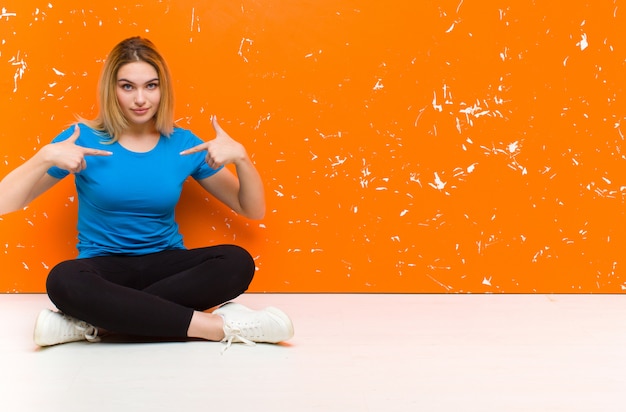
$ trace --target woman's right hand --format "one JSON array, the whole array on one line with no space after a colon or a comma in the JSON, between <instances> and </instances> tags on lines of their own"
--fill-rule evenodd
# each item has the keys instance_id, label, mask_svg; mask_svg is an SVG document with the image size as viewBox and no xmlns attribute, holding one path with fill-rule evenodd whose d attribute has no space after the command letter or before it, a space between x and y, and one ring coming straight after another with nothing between
<instances>
[{"instance_id":1,"label":"woman's right hand","mask_svg":"<svg viewBox=\"0 0 626 412\"><path fill-rule=\"evenodd\" d=\"M111 152L102 150L83 147L76 144L77 139L80 135L80 127L76 124L72 135L67 139L63 141L46 145L42 148L45 159L52 165L68 171L72 173L79 173L87 167L85 156L108 156L112 154Z\"/></svg>"}]
</instances>

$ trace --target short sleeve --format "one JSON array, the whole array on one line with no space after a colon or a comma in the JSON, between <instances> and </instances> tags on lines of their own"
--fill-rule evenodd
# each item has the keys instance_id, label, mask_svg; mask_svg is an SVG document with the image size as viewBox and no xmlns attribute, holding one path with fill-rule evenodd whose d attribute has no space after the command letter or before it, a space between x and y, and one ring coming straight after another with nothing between
<instances>
[{"instance_id":1,"label":"short sleeve","mask_svg":"<svg viewBox=\"0 0 626 412\"><path fill-rule=\"evenodd\" d=\"M196 180L200 180L204 179L213 175L223 168L225 166L221 166L216 169L212 168L207 164L206 159L206 152L200 152L188 156L192 156L197 167L191 172L191 177ZM188 138L187 140L185 149L193 147L203 143L201 139L191 132L185 129Z\"/></svg>"},{"instance_id":2,"label":"short sleeve","mask_svg":"<svg viewBox=\"0 0 626 412\"><path fill-rule=\"evenodd\" d=\"M47 172L50 176L58 179L62 179L71 173L69 171L59 168L55 166L50 167ZM72 126L62 132L53 139L51 143L56 143L64 141L72 135L74 127Z\"/></svg>"},{"instance_id":3,"label":"short sleeve","mask_svg":"<svg viewBox=\"0 0 626 412\"><path fill-rule=\"evenodd\" d=\"M200 180L204 179L213 175L223 168L225 166L220 166L219 168L215 169L211 168L206 162L203 157L202 162L202 163L191 176L196 180Z\"/></svg>"}]
</instances>

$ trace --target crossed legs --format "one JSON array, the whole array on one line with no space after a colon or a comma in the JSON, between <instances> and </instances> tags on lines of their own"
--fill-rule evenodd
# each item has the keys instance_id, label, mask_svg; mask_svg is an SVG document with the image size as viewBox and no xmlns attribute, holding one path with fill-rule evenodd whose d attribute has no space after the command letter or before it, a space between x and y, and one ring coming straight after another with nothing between
<instances>
[{"instance_id":1,"label":"crossed legs","mask_svg":"<svg viewBox=\"0 0 626 412\"><path fill-rule=\"evenodd\" d=\"M54 267L48 276L47 289L50 298L60 311L97 327L113 332L132 335L166 338L181 338L188 337L216 340L224 338L223 317L203 311L235 298L246 291L253 277L255 268L253 259L247 251L235 245L220 245L190 250L173 250L142 256L107 256L65 261Z\"/></svg>"}]
</instances>

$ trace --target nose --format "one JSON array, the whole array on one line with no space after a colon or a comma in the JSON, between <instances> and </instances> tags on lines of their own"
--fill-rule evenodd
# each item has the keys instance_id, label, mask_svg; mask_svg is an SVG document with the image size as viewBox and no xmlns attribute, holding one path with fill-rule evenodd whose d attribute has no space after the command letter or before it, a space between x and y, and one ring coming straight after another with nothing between
<instances>
[{"instance_id":1,"label":"nose","mask_svg":"<svg viewBox=\"0 0 626 412\"><path fill-rule=\"evenodd\" d=\"M141 106L145 104L146 101L142 91L139 89L136 94L135 97L135 103L137 106Z\"/></svg>"}]
</instances>

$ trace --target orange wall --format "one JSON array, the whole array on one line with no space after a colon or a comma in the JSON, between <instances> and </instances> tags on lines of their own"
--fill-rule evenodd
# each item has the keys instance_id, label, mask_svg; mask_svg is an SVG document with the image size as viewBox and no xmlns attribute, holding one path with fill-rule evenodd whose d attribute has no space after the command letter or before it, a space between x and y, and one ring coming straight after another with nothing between
<instances>
[{"instance_id":1,"label":"orange wall","mask_svg":"<svg viewBox=\"0 0 626 412\"><path fill-rule=\"evenodd\" d=\"M221 242L244 244L256 258L258 270L252 290L278 292L585 292L622 293L626 287L625 271L626 231L624 211L626 188L624 73L626 57L626 9L613 1L448 0L444 1L246 0L188 0L89 2L82 0L5 0L1 6L0 39L1 177L13 169L80 115L94 116L97 80L103 59L117 41L135 34L151 38L169 60L175 81L178 124L210 139L209 115L216 112L225 129L247 146L263 176L267 188L268 214L263 222L245 221L209 199L193 183L187 186L177 215L189 247ZM0 292L42 292L48 269L61 260L74 257L76 201L71 178L24 210L0 218Z\"/></svg>"}]
</instances>

